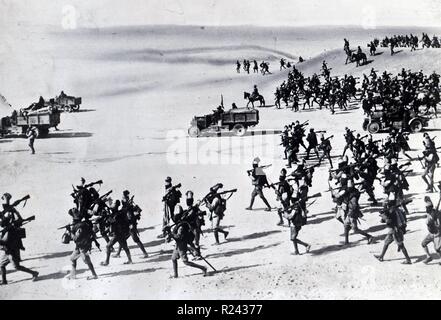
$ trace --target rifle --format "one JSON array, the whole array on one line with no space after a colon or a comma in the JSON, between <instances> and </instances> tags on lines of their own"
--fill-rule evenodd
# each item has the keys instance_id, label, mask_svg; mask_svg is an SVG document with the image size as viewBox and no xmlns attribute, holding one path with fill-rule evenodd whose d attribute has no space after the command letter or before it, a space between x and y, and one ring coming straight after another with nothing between
<instances>
[{"instance_id":1,"label":"rifle","mask_svg":"<svg viewBox=\"0 0 441 320\"><path fill-rule=\"evenodd\" d=\"M304 200L307 201L310 199L321 197L322 195L321 193L317 193L311 196L309 196ZM298 205L298 201L297 201L292 205L287 207L285 210L289 210L297 206Z\"/></svg>"},{"instance_id":2,"label":"rifle","mask_svg":"<svg viewBox=\"0 0 441 320\"><path fill-rule=\"evenodd\" d=\"M253 169L247 170L247 174L250 176L254 169L260 169L258 168L262 169L266 169L272 166L272 164L270 164L268 165L258 166L257 168L253 168Z\"/></svg>"},{"instance_id":3,"label":"rifle","mask_svg":"<svg viewBox=\"0 0 441 320\"><path fill-rule=\"evenodd\" d=\"M334 138L334 135L331 135L331 136L324 139L324 141L326 141Z\"/></svg>"},{"instance_id":4,"label":"rifle","mask_svg":"<svg viewBox=\"0 0 441 320\"><path fill-rule=\"evenodd\" d=\"M331 188L329 185L329 189L323 192L331 192L337 190L341 190L345 187L341 186L343 187ZM364 184L361 182L357 183L356 184L355 182L354 187L357 186Z\"/></svg>"},{"instance_id":5,"label":"rifle","mask_svg":"<svg viewBox=\"0 0 441 320\"><path fill-rule=\"evenodd\" d=\"M162 199L163 202L165 202L170 194L177 189L178 189L183 186L182 185L181 183L178 184L173 186L169 188L169 189Z\"/></svg>"},{"instance_id":6,"label":"rifle","mask_svg":"<svg viewBox=\"0 0 441 320\"><path fill-rule=\"evenodd\" d=\"M12 205L14 207L18 206L21 202L25 201L25 205L24 203L23 208L26 204L26 202L29 198L30 200L30 195L28 195L24 196L24 197L20 199L15 201Z\"/></svg>"},{"instance_id":7,"label":"rifle","mask_svg":"<svg viewBox=\"0 0 441 320\"><path fill-rule=\"evenodd\" d=\"M2 235L6 232L10 230L12 228L17 228L22 226L30 222L35 220L35 215L34 215L27 218L21 220L17 220L12 222L7 226L3 228L0 232Z\"/></svg>"},{"instance_id":8,"label":"rifle","mask_svg":"<svg viewBox=\"0 0 441 320\"><path fill-rule=\"evenodd\" d=\"M366 135L362 137L359 139L362 140L368 137L370 135Z\"/></svg>"},{"instance_id":9,"label":"rifle","mask_svg":"<svg viewBox=\"0 0 441 320\"><path fill-rule=\"evenodd\" d=\"M103 182L102 180L98 180L98 181L87 184L80 188L82 189L86 189L91 187L97 184L102 184ZM78 193L80 189L75 189L75 188L72 184L73 191L74 192L70 195L75 198L75 195Z\"/></svg>"}]
</instances>

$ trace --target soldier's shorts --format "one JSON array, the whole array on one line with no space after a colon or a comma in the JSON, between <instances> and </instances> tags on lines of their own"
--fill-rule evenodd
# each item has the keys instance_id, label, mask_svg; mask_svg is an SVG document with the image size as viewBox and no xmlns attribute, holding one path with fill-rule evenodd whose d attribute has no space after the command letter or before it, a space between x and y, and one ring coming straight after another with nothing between
<instances>
[{"instance_id":1,"label":"soldier's shorts","mask_svg":"<svg viewBox=\"0 0 441 320\"><path fill-rule=\"evenodd\" d=\"M173 252L172 256L172 260L178 260L180 257L184 263L188 261L188 259L187 255L186 250L181 249L177 247L176 247Z\"/></svg>"},{"instance_id":2,"label":"soldier's shorts","mask_svg":"<svg viewBox=\"0 0 441 320\"><path fill-rule=\"evenodd\" d=\"M73 263L74 262L80 258L82 258L83 262L87 263L89 259L89 255L88 251L84 249L80 249L76 248L72 253L70 257L70 259Z\"/></svg>"},{"instance_id":3,"label":"soldier's shorts","mask_svg":"<svg viewBox=\"0 0 441 320\"><path fill-rule=\"evenodd\" d=\"M395 241L395 243L399 246L401 246L402 245L404 240L404 236L402 232L398 230L389 229L387 235L385 239L385 243L390 244Z\"/></svg>"},{"instance_id":4,"label":"soldier's shorts","mask_svg":"<svg viewBox=\"0 0 441 320\"><path fill-rule=\"evenodd\" d=\"M0 263L0 267L6 267L11 261L13 264L14 268L15 268L20 265L20 259L19 250L11 251L10 250L7 254L6 252L2 250L1 254Z\"/></svg>"},{"instance_id":5,"label":"soldier's shorts","mask_svg":"<svg viewBox=\"0 0 441 320\"><path fill-rule=\"evenodd\" d=\"M263 192L261 187L255 187L253 191L252 192L252 198L254 198L258 195L260 198L264 198Z\"/></svg>"},{"instance_id":6,"label":"soldier's shorts","mask_svg":"<svg viewBox=\"0 0 441 320\"><path fill-rule=\"evenodd\" d=\"M440 252L441 250L441 237L440 235L436 235L429 233L423 240L421 245L424 247L426 247L432 242L434 243L435 251Z\"/></svg>"},{"instance_id":7,"label":"soldier's shorts","mask_svg":"<svg viewBox=\"0 0 441 320\"><path fill-rule=\"evenodd\" d=\"M301 226L293 226L293 224L290 228L290 237L291 241L297 240L296 239L297 237L300 230L301 230Z\"/></svg>"}]
</instances>

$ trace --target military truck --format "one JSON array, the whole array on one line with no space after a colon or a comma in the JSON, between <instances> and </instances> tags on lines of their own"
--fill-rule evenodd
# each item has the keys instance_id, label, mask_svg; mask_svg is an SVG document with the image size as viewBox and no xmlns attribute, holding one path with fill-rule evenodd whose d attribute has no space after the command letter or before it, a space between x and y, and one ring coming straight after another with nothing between
<instances>
[{"instance_id":1,"label":"military truck","mask_svg":"<svg viewBox=\"0 0 441 320\"><path fill-rule=\"evenodd\" d=\"M259 123L259 111L254 109L244 108L236 108L222 112L215 111L211 114L202 116L196 116L192 119L188 133L190 137L198 137L204 134L217 133L233 132L234 135L239 136L244 136L248 129L249 128L255 126Z\"/></svg>"},{"instance_id":2,"label":"military truck","mask_svg":"<svg viewBox=\"0 0 441 320\"><path fill-rule=\"evenodd\" d=\"M413 111L409 110L405 110L405 112L395 114L391 116L382 110L380 111L374 111L367 117L365 119L363 123L363 129L368 132L372 134L391 129L391 128L400 129L414 133L421 132L423 128L428 126L429 118L423 117L416 115Z\"/></svg>"},{"instance_id":3,"label":"military truck","mask_svg":"<svg viewBox=\"0 0 441 320\"><path fill-rule=\"evenodd\" d=\"M14 111L11 116L1 118L0 123L0 135L23 135L27 133L28 128L33 127L36 133L38 139L47 136L50 128L58 126L60 122L60 111L56 108L50 110L46 110L25 114L21 112Z\"/></svg>"}]
</instances>

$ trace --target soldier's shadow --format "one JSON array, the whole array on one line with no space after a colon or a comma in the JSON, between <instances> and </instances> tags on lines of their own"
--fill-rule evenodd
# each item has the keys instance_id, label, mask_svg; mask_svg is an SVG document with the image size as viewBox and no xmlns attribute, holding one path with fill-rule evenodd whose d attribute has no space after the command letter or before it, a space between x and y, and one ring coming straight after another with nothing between
<instances>
[{"instance_id":1,"label":"soldier's shadow","mask_svg":"<svg viewBox=\"0 0 441 320\"><path fill-rule=\"evenodd\" d=\"M264 266L264 264L257 264L253 265L241 266L234 267L224 268L220 270L219 270L215 273L226 273L235 271L245 269L254 268L262 266Z\"/></svg>"},{"instance_id":2,"label":"soldier's shadow","mask_svg":"<svg viewBox=\"0 0 441 320\"><path fill-rule=\"evenodd\" d=\"M278 233L282 232L279 230L275 230L271 231L254 233L240 237L234 238L230 238L229 237L228 242L237 242L247 240L256 239L268 236L269 235Z\"/></svg>"},{"instance_id":3,"label":"soldier's shadow","mask_svg":"<svg viewBox=\"0 0 441 320\"><path fill-rule=\"evenodd\" d=\"M159 267L161 268L150 268L139 270L124 270L117 272L112 272L99 275L97 276L100 278L109 278L119 276L126 276L139 274L150 273L151 273L164 268Z\"/></svg>"},{"instance_id":4,"label":"soldier's shadow","mask_svg":"<svg viewBox=\"0 0 441 320\"><path fill-rule=\"evenodd\" d=\"M242 254L255 252L259 250L267 249L272 248L281 244L281 242L278 242L273 244L267 245L261 245L251 248L247 248L229 251L230 252L221 252L207 255L206 258L207 258L230 257L236 255Z\"/></svg>"}]
</instances>

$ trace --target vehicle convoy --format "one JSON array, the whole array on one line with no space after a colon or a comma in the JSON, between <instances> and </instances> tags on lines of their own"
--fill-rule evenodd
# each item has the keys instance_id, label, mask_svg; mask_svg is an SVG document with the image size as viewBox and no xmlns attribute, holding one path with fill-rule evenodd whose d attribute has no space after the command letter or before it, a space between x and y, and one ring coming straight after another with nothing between
<instances>
[{"instance_id":1,"label":"vehicle convoy","mask_svg":"<svg viewBox=\"0 0 441 320\"><path fill-rule=\"evenodd\" d=\"M20 112L25 115L37 112L44 112L51 111L57 108L61 112L74 112L79 111L82 101L82 97L67 96L62 90L60 95L48 100L44 100L43 97L40 97L39 101L31 104L30 106L21 109Z\"/></svg>"},{"instance_id":2,"label":"vehicle convoy","mask_svg":"<svg viewBox=\"0 0 441 320\"><path fill-rule=\"evenodd\" d=\"M363 125L363 130L367 131L372 134L391 129L391 128L400 129L414 133L421 132L423 128L428 126L429 118L416 115L413 111L409 110L405 110L401 112L397 112L392 114L382 111L384 110L378 111L377 110L370 113L368 117L365 118Z\"/></svg>"},{"instance_id":3,"label":"vehicle convoy","mask_svg":"<svg viewBox=\"0 0 441 320\"><path fill-rule=\"evenodd\" d=\"M46 110L25 114L21 112L13 111L12 115L5 117L1 118L0 123L0 135L21 135L26 134L27 130L32 127L36 133L37 137L44 137L48 135L50 128L58 126L60 122L60 111L56 108L52 110Z\"/></svg>"},{"instance_id":4,"label":"vehicle convoy","mask_svg":"<svg viewBox=\"0 0 441 320\"><path fill-rule=\"evenodd\" d=\"M189 137L198 137L203 134L230 132L232 131L236 136L244 136L248 128L257 125L259 122L259 111L254 109L244 108L237 108L226 111L220 110L214 110L213 114L201 116L195 116L191 122L190 128L188 130Z\"/></svg>"}]
</instances>

